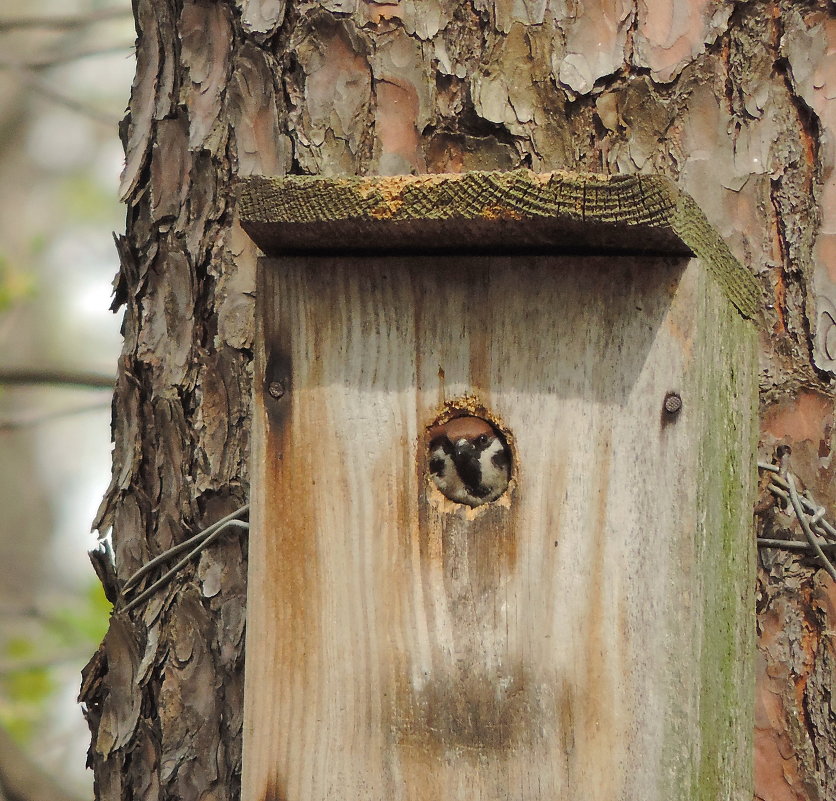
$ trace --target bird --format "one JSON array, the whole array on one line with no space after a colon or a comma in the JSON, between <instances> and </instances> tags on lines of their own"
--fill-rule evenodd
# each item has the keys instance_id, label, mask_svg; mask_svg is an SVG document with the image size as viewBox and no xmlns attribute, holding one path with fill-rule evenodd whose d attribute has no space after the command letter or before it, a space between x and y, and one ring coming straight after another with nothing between
<instances>
[{"instance_id":1,"label":"bird","mask_svg":"<svg viewBox=\"0 0 836 801\"><path fill-rule=\"evenodd\" d=\"M460 416L429 428L429 472L436 486L450 500L473 507L494 501L502 495L509 483L511 466L510 450L504 438L488 421L476 416Z\"/></svg>"}]
</instances>

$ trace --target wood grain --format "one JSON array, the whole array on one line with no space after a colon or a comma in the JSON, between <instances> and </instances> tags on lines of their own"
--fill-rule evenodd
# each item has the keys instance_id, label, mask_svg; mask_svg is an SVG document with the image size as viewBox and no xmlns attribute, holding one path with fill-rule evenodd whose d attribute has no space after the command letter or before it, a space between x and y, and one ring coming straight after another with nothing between
<instances>
[{"instance_id":1,"label":"wood grain","mask_svg":"<svg viewBox=\"0 0 836 801\"><path fill-rule=\"evenodd\" d=\"M261 261L253 504L250 552L243 796L246 801L437 800L529 801L562 798L659 800L693 798L705 776L719 771L729 799L750 790L752 600L751 493L753 483L754 329L737 314L695 259L520 256L412 258L289 258ZM450 502L428 481L424 433L448 404L466 396L484 404L509 437L515 459L511 489L497 502L473 509ZM684 407L675 420L662 414L665 394L679 391ZM272 383L286 390L279 399L267 392Z\"/></svg>"},{"instance_id":2,"label":"wood grain","mask_svg":"<svg viewBox=\"0 0 836 801\"><path fill-rule=\"evenodd\" d=\"M742 315L760 320L760 291L752 274L740 264L695 202L670 179L660 175L604 175L566 171L541 173L521 169L510 171L475 171L449 174L354 177L350 176L294 175L279 177L252 176L239 181L239 213L243 227L266 253L311 252L450 250L519 252L523 248L622 253L696 255Z\"/></svg>"}]
</instances>

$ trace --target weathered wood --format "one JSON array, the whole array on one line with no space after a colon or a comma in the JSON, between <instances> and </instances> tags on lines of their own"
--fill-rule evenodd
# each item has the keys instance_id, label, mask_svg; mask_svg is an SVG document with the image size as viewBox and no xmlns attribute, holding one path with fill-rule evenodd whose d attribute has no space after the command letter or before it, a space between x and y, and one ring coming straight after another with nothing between
<instances>
[{"instance_id":1,"label":"weathered wood","mask_svg":"<svg viewBox=\"0 0 836 801\"><path fill-rule=\"evenodd\" d=\"M246 801L537 799L733 799L751 797L753 554L750 536L754 463L755 335L695 258L533 256L295 257L263 261L260 267L248 615L243 796ZM511 489L495 503L473 509L447 501L427 477L425 431L449 402L483 405L507 434L516 458ZM674 419L662 412L666 393L678 391L684 407Z\"/></svg>"},{"instance_id":2,"label":"weathered wood","mask_svg":"<svg viewBox=\"0 0 836 801\"><path fill-rule=\"evenodd\" d=\"M507 172L474 172L425 176L349 177L334 178L319 176L253 177L242 180L239 212L243 226L266 253L368 250L512 250L517 252L523 247L644 253L696 254L741 313L750 318L759 317L760 293L752 275L735 259L693 200L664 175L600 175L563 171L539 174L524 169Z\"/></svg>"},{"instance_id":3,"label":"weathered wood","mask_svg":"<svg viewBox=\"0 0 836 801\"><path fill-rule=\"evenodd\" d=\"M289 172L366 175L500 169L580 169L603 173L662 172L690 193L759 282L769 335L761 338L762 457L769 458L779 442L793 444L793 468L827 508L834 508L834 404L832 379L820 370L836 370L832 219L836 219L836 166L833 18L827 1L762 3L645 2L613 4L431 0L425 3L326 2L290 4L280 26L285 0L173 4L137 0L137 74L125 123L127 218L114 305L124 307L125 343L114 405L114 473L97 527L112 534L120 581L166 547L247 502L255 249L239 233L231 207L235 176ZM233 537L204 553L196 573L186 568L164 596L136 612L131 631L141 649L133 656L121 636L109 639L85 704L93 734L121 746L91 751L100 800L238 798L246 553ZM836 799L836 719L832 710L836 589L806 561L769 556L759 588L759 798ZM18 171L3 183L12 198L23 179ZM201 706L184 716L183 698L200 699ZM135 716L132 693L141 693L143 715ZM27 252L25 229L19 225L19 252ZM778 529L795 524L778 512Z\"/></svg>"}]
</instances>

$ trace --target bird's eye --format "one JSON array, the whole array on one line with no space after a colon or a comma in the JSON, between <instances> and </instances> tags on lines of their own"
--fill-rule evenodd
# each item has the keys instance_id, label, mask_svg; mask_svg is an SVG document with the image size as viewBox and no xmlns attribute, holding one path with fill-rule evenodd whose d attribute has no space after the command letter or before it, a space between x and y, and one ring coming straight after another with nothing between
<instances>
[{"instance_id":1,"label":"bird's eye","mask_svg":"<svg viewBox=\"0 0 836 801\"><path fill-rule=\"evenodd\" d=\"M488 442L488 436L485 434L481 434L476 440L476 444L480 446L485 446Z\"/></svg>"}]
</instances>

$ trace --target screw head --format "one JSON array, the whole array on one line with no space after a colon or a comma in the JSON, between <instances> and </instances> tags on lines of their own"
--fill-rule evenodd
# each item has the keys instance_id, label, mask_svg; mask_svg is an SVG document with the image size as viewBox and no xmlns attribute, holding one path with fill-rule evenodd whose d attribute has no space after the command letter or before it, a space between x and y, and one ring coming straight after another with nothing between
<instances>
[{"instance_id":1,"label":"screw head","mask_svg":"<svg viewBox=\"0 0 836 801\"><path fill-rule=\"evenodd\" d=\"M670 392L665 396L664 403L664 409L667 414L673 415L678 413L682 407L682 400L679 394L674 392Z\"/></svg>"},{"instance_id":2,"label":"screw head","mask_svg":"<svg viewBox=\"0 0 836 801\"><path fill-rule=\"evenodd\" d=\"M268 393L272 398L276 399L280 399L285 393L285 389L282 383L277 381L272 381L268 386Z\"/></svg>"}]
</instances>

